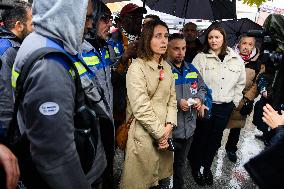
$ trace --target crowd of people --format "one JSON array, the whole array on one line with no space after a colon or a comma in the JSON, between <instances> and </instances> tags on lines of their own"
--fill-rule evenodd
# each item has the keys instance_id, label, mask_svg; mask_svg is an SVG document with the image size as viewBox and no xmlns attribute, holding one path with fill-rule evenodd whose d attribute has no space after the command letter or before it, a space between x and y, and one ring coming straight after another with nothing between
<instances>
[{"instance_id":1,"label":"crowd of people","mask_svg":"<svg viewBox=\"0 0 284 189\"><path fill-rule=\"evenodd\" d=\"M170 177L173 176L173 189L185 189L184 177L187 160L191 168L193 177L198 186L213 185L213 175L211 169L214 158L221 145L224 129L229 128L230 132L226 146L227 158L233 162L237 161L237 144L247 117L253 110L254 99L261 93L261 99L254 117L254 122L261 131L266 145L273 145L283 134L283 115L277 113L271 106L267 105L268 87L264 66L258 59L259 53L255 38L242 33L235 48L228 47L225 29L213 26L207 33L204 45L197 39L197 25L191 22L185 24L181 33L170 34L168 26L156 15L146 15L146 9L131 3L124 6L117 17L113 18L110 10L102 1L86 0L36 0L33 5L19 0L1 14L3 24L0 28L0 57L1 63L0 82L0 164L3 170L0 174L0 187L11 189L19 187L19 183L27 188L60 189L110 189L114 188L113 164L116 147L115 140L116 130L124 123L131 120L124 157L124 164L120 184L120 189L164 189L169 188ZM274 137L269 130L269 126L278 133ZM115 21L115 29L110 30Z\"/></svg>"}]
</instances>

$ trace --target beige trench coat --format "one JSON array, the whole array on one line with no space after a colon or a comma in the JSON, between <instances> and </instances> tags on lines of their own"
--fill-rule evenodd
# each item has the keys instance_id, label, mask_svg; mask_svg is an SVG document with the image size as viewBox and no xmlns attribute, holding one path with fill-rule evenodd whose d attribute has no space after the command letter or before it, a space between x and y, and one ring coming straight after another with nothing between
<instances>
[{"instance_id":1,"label":"beige trench coat","mask_svg":"<svg viewBox=\"0 0 284 189\"><path fill-rule=\"evenodd\" d=\"M173 174L173 153L169 151L164 151L158 150L156 146L152 143L162 137L165 131L165 123L168 122L177 123L177 106L175 89L175 85L170 66L164 61L161 63L164 69L165 77L163 80L159 81L160 71L158 68L158 63L154 61L144 61L138 58L139 59L134 60L128 70L126 78L127 94L128 101L127 108L127 119L133 113L135 118L130 127L126 150L123 174L122 176L120 188L123 189L147 189L158 184L159 180L169 177Z\"/></svg>"}]
</instances>

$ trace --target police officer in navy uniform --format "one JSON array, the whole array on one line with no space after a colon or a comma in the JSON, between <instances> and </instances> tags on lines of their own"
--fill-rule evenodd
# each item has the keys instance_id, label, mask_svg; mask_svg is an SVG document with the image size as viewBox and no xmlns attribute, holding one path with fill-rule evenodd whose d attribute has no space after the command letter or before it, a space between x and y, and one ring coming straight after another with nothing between
<instances>
[{"instance_id":1,"label":"police officer in navy uniform","mask_svg":"<svg viewBox=\"0 0 284 189\"><path fill-rule=\"evenodd\" d=\"M17 159L13 153L5 146L7 145L6 142L7 142L3 136L0 136L0 161L1 167L0 169L2 169L0 172L0 185L4 184L5 181L5 187L8 189L12 189L16 188L18 181L20 173ZM12 6L7 4L4 4L0 2L0 9L12 9ZM5 171L5 176L1 173L4 173ZM3 44L1 43L0 43L1 46Z\"/></svg>"},{"instance_id":2,"label":"police officer in navy uniform","mask_svg":"<svg viewBox=\"0 0 284 189\"><path fill-rule=\"evenodd\" d=\"M0 58L1 62L0 69L0 135L5 135L6 130L12 118L13 110L13 100L11 82L11 72L17 52L21 44L24 39L32 30L32 15L31 4L26 2L15 2L11 8L3 11L1 16L4 26L0 27Z\"/></svg>"},{"instance_id":3,"label":"police officer in navy uniform","mask_svg":"<svg viewBox=\"0 0 284 189\"><path fill-rule=\"evenodd\" d=\"M105 150L107 161L107 167L104 173L103 178L103 188L108 189L113 188L113 161L115 150L114 138L115 132L113 116L113 88L111 80L111 67L113 63L110 58L109 45L107 42L110 33L110 28L112 25L112 18L110 9L101 1L95 2L95 7L93 15L93 27L90 32L91 34L86 39L83 44L83 48L82 55L87 65L95 74L95 76L92 80L97 87L99 91L101 99L95 99L99 100L95 106L99 111L98 111L100 118L99 120L101 128L101 132L103 144ZM90 98L93 98L92 94L90 94Z\"/></svg>"},{"instance_id":4,"label":"police officer in navy uniform","mask_svg":"<svg viewBox=\"0 0 284 189\"><path fill-rule=\"evenodd\" d=\"M100 181L106 165L106 161L103 149L99 135L92 137L97 137L96 152L91 154L88 152L87 157L92 160L92 165L88 171L84 172L74 138L75 130L74 115L77 111L75 102L77 89L74 80L74 70L79 73L83 89L92 91L96 90L95 86L91 81L94 74L91 70L86 67L80 55L84 33L84 25L88 28L92 28L92 23L93 5L92 0L84 0L80 1L74 0L36 0L33 5L33 20L34 32L31 33L22 44L18 52L15 62L12 75L12 85L16 87L18 77L21 73L22 68L33 54L39 49L47 47L60 50L67 56L60 55L48 55L36 61L30 70L23 86L24 96L19 105L18 118L18 122L21 132L25 132L30 143L30 153L36 169L43 180L47 183L50 188L57 189L95 189L100 187ZM74 66L70 66L71 62Z\"/></svg>"}]
</instances>

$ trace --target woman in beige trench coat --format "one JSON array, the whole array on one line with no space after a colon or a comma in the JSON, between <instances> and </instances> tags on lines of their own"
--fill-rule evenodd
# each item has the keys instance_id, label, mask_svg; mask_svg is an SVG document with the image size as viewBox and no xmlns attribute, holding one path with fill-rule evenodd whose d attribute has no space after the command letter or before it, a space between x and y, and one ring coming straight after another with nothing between
<instances>
[{"instance_id":1,"label":"woman in beige trench coat","mask_svg":"<svg viewBox=\"0 0 284 189\"><path fill-rule=\"evenodd\" d=\"M175 86L170 67L163 59L163 56L166 52L168 41L168 27L163 21L150 21L145 24L139 43L138 57L131 65L127 73L126 80L128 104L127 105L127 119L132 113L135 118L130 127L126 149L124 168L120 188L123 189L148 189L159 184L159 181L172 175L173 173L173 153L167 150L168 144L168 140L177 121L177 108L175 90Z\"/></svg>"}]
</instances>

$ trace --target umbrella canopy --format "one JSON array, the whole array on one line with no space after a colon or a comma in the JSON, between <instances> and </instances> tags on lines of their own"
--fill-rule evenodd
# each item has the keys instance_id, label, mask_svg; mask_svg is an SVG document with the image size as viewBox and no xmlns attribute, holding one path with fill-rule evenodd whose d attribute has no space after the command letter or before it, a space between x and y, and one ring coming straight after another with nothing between
<instances>
[{"instance_id":1,"label":"umbrella canopy","mask_svg":"<svg viewBox=\"0 0 284 189\"><path fill-rule=\"evenodd\" d=\"M143 0L149 8L155 10L173 15L181 18L194 19L216 20L225 19L232 19L236 18L236 0L167 0L165 3L165 0Z\"/></svg>"},{"instance_id":2,"label":"umbrella canopy","mask_svg":"<svg viewBox=\"0 0 284 189\"><path fill-rule=\"evenodd\" d=\"M101 0L102 2L106 4L107 3L113 3L117 2L128 1L126 0Z\"/></svg>"},{"instance_id":3,"label":"umbrella canopy","mask_svg":"<svg viewBox=\"0 0 284 189\"><path fill-rule=\"evenodd\" d=\"M247 18L240 18L242 19L238 19L223 21L217 21L212 23L199 37L200 41L203 43L204 43L206 34L207 34L209 30L213 27L223 27L227 35L227 39L228 45L229 47L233 47L238 41L239 36L245 33L249 30L262 30L262 27L258 24L254 22ZM257 45L260 45L259 42L260 41L257 41Z\"/></svg>"}]
</instances>

